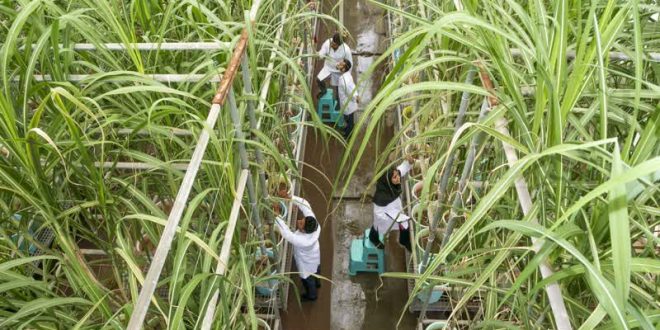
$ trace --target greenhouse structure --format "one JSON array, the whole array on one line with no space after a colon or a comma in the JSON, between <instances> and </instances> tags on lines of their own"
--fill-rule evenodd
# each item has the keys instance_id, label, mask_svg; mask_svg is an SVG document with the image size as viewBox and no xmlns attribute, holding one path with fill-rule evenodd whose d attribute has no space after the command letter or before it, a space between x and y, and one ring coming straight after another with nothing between
<instances>
[{"instance_id":1,"label":"greenhouse structure","mask_svg":"<svg viewBox=\"0 0 660 330\"><path fill-rule=\"evenodd\" d=\"M0 0L0 329L584 329L659 329L660 319L660 2L656 0L314 0Z\"/></svg>"}]
</instances>

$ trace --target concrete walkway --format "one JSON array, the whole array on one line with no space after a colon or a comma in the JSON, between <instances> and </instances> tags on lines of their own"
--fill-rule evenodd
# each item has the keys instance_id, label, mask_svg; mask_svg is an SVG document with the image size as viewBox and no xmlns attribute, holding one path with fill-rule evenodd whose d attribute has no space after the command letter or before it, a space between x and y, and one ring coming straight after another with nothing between
<instances>
[{"instance_id":1,"label":"concrete walkway","mask_svg":"<svg viewBox=\"0 0 660 330\"><path fill-rule=\"evenodd\" d=\"M371 196L374 190L364 191L373 178L375 159L392 137L394 128L393 114L382 123L380 136L371 137L366 153L361 160L357 173L353 176L343 200L333 195L331 183L335 180L344 149L340 142L323 140L312 128L308 131L306 143L304 177L301 194L309 200L322 224L321 246L322 254L321 275L330 279L332 283L324 282L319 292L319 300L313 303L299 304L293 286L290 291L287 312L282 313L283 329L345 330L364 329L414 329L416 317L403 309L408 296L405 281L396 279L381 279L376 273L360 274L353 277L348 276L348 259L350 243L372 224L372 211ZM385 12L363 0L345 0L344 5L344 23L351 35L348 43L355 53L380 53L386 48L387 26ZM362 106L368 103L379 88L384 75L381 67L368 78L364 73L374 61L374 56L354 56L354 77L361 89ZM386 249L386 271L405 271L404 250L396 242L396 232L389 239ZM334 28L329 29L321 23L318 38L319 45L334 32ZM324 13L328 14L336 4L324 1ZM299 277L293 274L292 278L300 290ZM321 68L321 63L317 63L316 72ZM311 95L316 95L315 87Z\"/></svg>"}]
</instances>

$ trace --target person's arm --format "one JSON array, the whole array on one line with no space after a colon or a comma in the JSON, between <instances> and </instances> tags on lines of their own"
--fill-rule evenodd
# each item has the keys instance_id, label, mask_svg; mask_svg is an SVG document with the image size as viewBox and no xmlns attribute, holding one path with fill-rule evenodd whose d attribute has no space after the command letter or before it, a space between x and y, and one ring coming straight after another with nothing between
<instances>
[{"instance_id":1,"label":"person's arm","mask_svg":"<svg viewBox=\"0 0 660 330\"><path fill-rule=\"evenodd\" d=\"M345 43L343 43L344 49L344 59L345 59L351 63L351 64L353 68L353 63L352 52L349 46Z\"/></svg>"},{"instance_id":2,"label":"person's arm","mask_svg":"<svg viewBox=\"0 0 660 330\"><path fill-rule=\"evenodd\" d=\"M409 172L412 166L412 164L414 160L410 158L409 158L405 160L396 168L398 169L402 178Z\"/></svg>"},{"instance_id":3,"label":"person's arm","mask_svg":"<svg viewBox=\"0 0 660 330\"><path fill-rule=\"evenodd\" d=\"M323 58L327 56L329 52L329 39L322 44L322 45L319 51L319 56Z\"/></svg>"},{"instance_id":4,"label":"person's arm","mask_svg":"<svg viewBox=\"0 0 660 330\"><path fill-rule=\"evenodd\" d=\"M306 200L298 196L292 195L291 198L294 203L305 216L311 216L315 217L314 212L312 211L310 203Z\"/></svg>"},{"instance_id":5,"label":"person's arm","mask_svg":"<svg viewBox=\"0 0 660 330\"><path fill-rule=\"evenodd\" d=\"M358 104L359 102L359 92L356 88L356 85L354 81L351 76L351 79L348 79L348 81L346 81L346 94L353 98Z\"/></svg>"},{"instance_id":6,"label":"person's arm","mask_svg":"<svg viewBox=\"0 0 660 330\"><path fill-rule=\"evenodd\" d=\"M275 220L277 227L280 231L282 237L294 246L301 247L307 247L313 245L316 240L318 240L320 230L317 229L312 235L295 235L289 228L283 220L278 216Z\"/></svg>"}]
</instances>

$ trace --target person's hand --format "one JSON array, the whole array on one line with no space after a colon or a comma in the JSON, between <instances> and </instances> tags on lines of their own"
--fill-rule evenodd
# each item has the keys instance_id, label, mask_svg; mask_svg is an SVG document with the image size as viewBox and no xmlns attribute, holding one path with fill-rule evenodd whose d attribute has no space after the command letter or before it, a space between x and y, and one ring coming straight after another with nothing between
<instances>
[{"instance_id":1,"label":"person's hand","mask_svg":"<svg viewBox=\"0 0 660 330\"><path fill-rule=\"evenodd\" d=\"M288 189L279 189L277 193L278 197L285 199L290 199L291 197L291 196L288 191Z\"/></svg>"},{"instance_id":2,"label":"person's hand","mask_svg":"<svg viewBox=\"0 0 660 330\"><path fill-rule=\"evenodd\" d=\"M413 155L414 154L408 154L407 156L406 154L406 159L408 163L413 164L415 160L415 159Z\"/></svg>"},{"instance_id":3,"label":"person's hand","mask_svg":"<svg viewBox=\"0 0 660 330\"><path fill-rule=\"evenodd\" d=\"M316 9L316 2L312 1L310 1L307 5L308 8L313 11L314 10Z\"/></svg>"},{"instance_id":4,"label":"person's hand","mask_svg":"<svg viewBox=\"0 0 660 330\"><path fill-rule=\"evenodd\" d=\"M280 203L278 202L273 202L272 204L272 208L276 215L277 213L277 215L281 214Z\"/></svg>"}]
</instances>

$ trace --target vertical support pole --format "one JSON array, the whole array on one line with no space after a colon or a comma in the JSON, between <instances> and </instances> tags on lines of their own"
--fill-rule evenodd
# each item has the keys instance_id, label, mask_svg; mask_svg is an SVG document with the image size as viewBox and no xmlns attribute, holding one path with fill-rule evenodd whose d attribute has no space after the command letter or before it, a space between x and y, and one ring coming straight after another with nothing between
<instances>
[{"instance_id":1,"label":"vertical support pole","mask_svg":"<svg viewBox=\"0 0 660 330\"><path fill-rule=\"evenodd\" d=\"M127 329L132 330L138 330L142 328L142 324L146 315L154 291L157 285L158 279L170 250L174 236L185 207L197 173L201 164L210 137L209 132L214 127L219 115L220 108L220 104L213 104L208 115L205 126L200 136L184 178L176 197L166 225L161 236L158 246L150 267L148 271L133 312L129 321Z\"/></svg>"},{"instance_id":2,"label":"vertical support pole","mask_svg":"<svg viewBox=\"0 0 660 330\"><path fill-rule=\"evenodd\" d=\"M339 2L339 21L343 26L344 24L344 1L342 0L340 1Z\"/></svg>"},{"instance_id":3,"label":"vertical support pole","mask_svg":"<svg viewBox=\"0 0 660 330\"><path fill-rule=\"evenodd\" d=\"M440 218L443 213L441 206L435 213L434 211L429 232L429 237L428 242L425 248L423 256L420 263L420 272L424 272L428 264L428 260L430 253L430 248L435 238L435 233ZM443 170L440 184L438 190L438 200L442 206L445 196L456 153L452 153L448 157L446 164ZM464 90L455 123L454 135L463 124L466 111L469 104L469 99L470 93ZM476 72L476 71L472 69L468 71L465 81L466 84L470 84L473 82Z\"/></svg>"},{"instance_id":4,"label":"vertical support pole","mask_svg":"<svg viewBox=\"0 0 660 330\"><path fill-rule=\"evenodd\" d=\"M458 213L458 209L461 204L464 191L467 185L467 180L471 174L476 157L477 147L482 142L484 133L480 131L475 134L470 143L463 169L458 185L457 193L454 197L450 211L449 220L441 245L440 249L444 248L451 237ZM486 98L482 104L478 122L481 122L487 115L489 108L487 100ZM427 250L429 249L429 245L427 245Z\"/></svg>"},{"instance_id":5,"label":"vertical support pole","mask_svg":"<svg viewBox=\"0 0 660 330\"><path fill-rule=\"evenodd\" d=\"M218 264L216 268L215 273L219 275L224 275L228 265L230 255L231 247L238 216L241 209L243 196L249 173L247 170L242 170L238 181L237 190L229 218L229 223L226 230L219 258ZM209 330L212 325L219 296L219 289L216 289L206 309L205 315L202 322L201 330ZM215 278L214 281L215 284L219 279Z\"/></svg>"},{"instance_id":6,"label":"vertical support pole","mask_svg":"<svg viewBox=\"0 0 660 330\"><path fill-rule=\"evenodd\" d=\"M557 329L566 330L572 329L569 316L562 296L561 289L556 281L547 284L545 288L553 314ZM515 187L520 205L524 215L526 216L531 212L533 203L529 190L524 178L521 174L515 181ZM478 63L482 84L492 95L488 97L489 107L494 108L499 104L499 100L495 96L493 83L488 73L480 63ZM508 143L501 141L509 167L516 163L518 159L515 149ZM546 258L538 265L543 279L546 279L554 274L552 267L548 260ZM503 118L498 118L495 123L495 129L505 136L510 137L507 121ZM543 244L543 239L532 237L532 248L537 254ZM531 223L538 224L538 220L535 217L530 220Z\"/></svg>"},{"instance_id":7,"label":"vertical support pole","mask_svg":"<svg viewBox=\"0 0 660 330\"><path fill-rule=\"evenodd\" d=\"M440 249L442 250L450 238L457 219L457 211L462 201L462 197L467 184L467 180L471 173L476 156L477 147L482 141L484 133L480 131L473 136L471 140L461 176L459 181L456 195L454 197L450 211L449 221L445 232L443 238ZM419 265L425 269L420 272L425 271L431 246L435 238L432 230L429 234L429 240L425 247L423 263ZM478 122L480 122L486 117L489 108L487 99L484 99L479 116ZM428 301L426 301L420 313L420 322L425 316L428 305ZM441 212L436 212L433 220L437 228L437 220L435 216L439 216ZM430 299L433 286L431 286L427 289L429 299Z\"/></svg>"},{"instance_id":8,"label":"vertical support pole","mask_svg":"<svg viewBox=\"0 0 660 330\"><path fill-rule=\"evenodd\" d=\"M242 130L242 125L232 86L229 91L228 99L229 101L230 115L234 126L241 166L242 170L249 170L249 162L245 145L245 135ZM250 217L261 243L259 244L262 255L267 255L267 251L265 246L260 217L255 189L255 185L250 172L248 172L247 186L248 196L248 200L250 207L251 213Z\"/></svg>"},{"instance_id":9,"label":"vertical support pole","mask_svg":"<svg viewBox=\"0 0 660 330\"><path fill-rule=\"evenodd\" d=\"M242 75L245 94L248 95L253 95L253 91L251 79L249 71L249 66L247 60L247 56L244 54L241 60ZM247 100L247 111L251 129L250 138L254 140L254 132L257 131L257 122L255 113L254 102L251 100ZM258 170L258 175L259 185L262 192L261 199L263 202L267 202L269 195L266 183L265 172L262 166ZM273 243L272 251L274 260L278 260L278 253L276 245L276 238L273 229L270 232L270 238ZM264 164L264 159L263 154L260 148L256 148L255 151L256 162L259 164ZM269 224L273 224L272 215L267 212L266 221Z\"/></svg>"}]
</instances>

